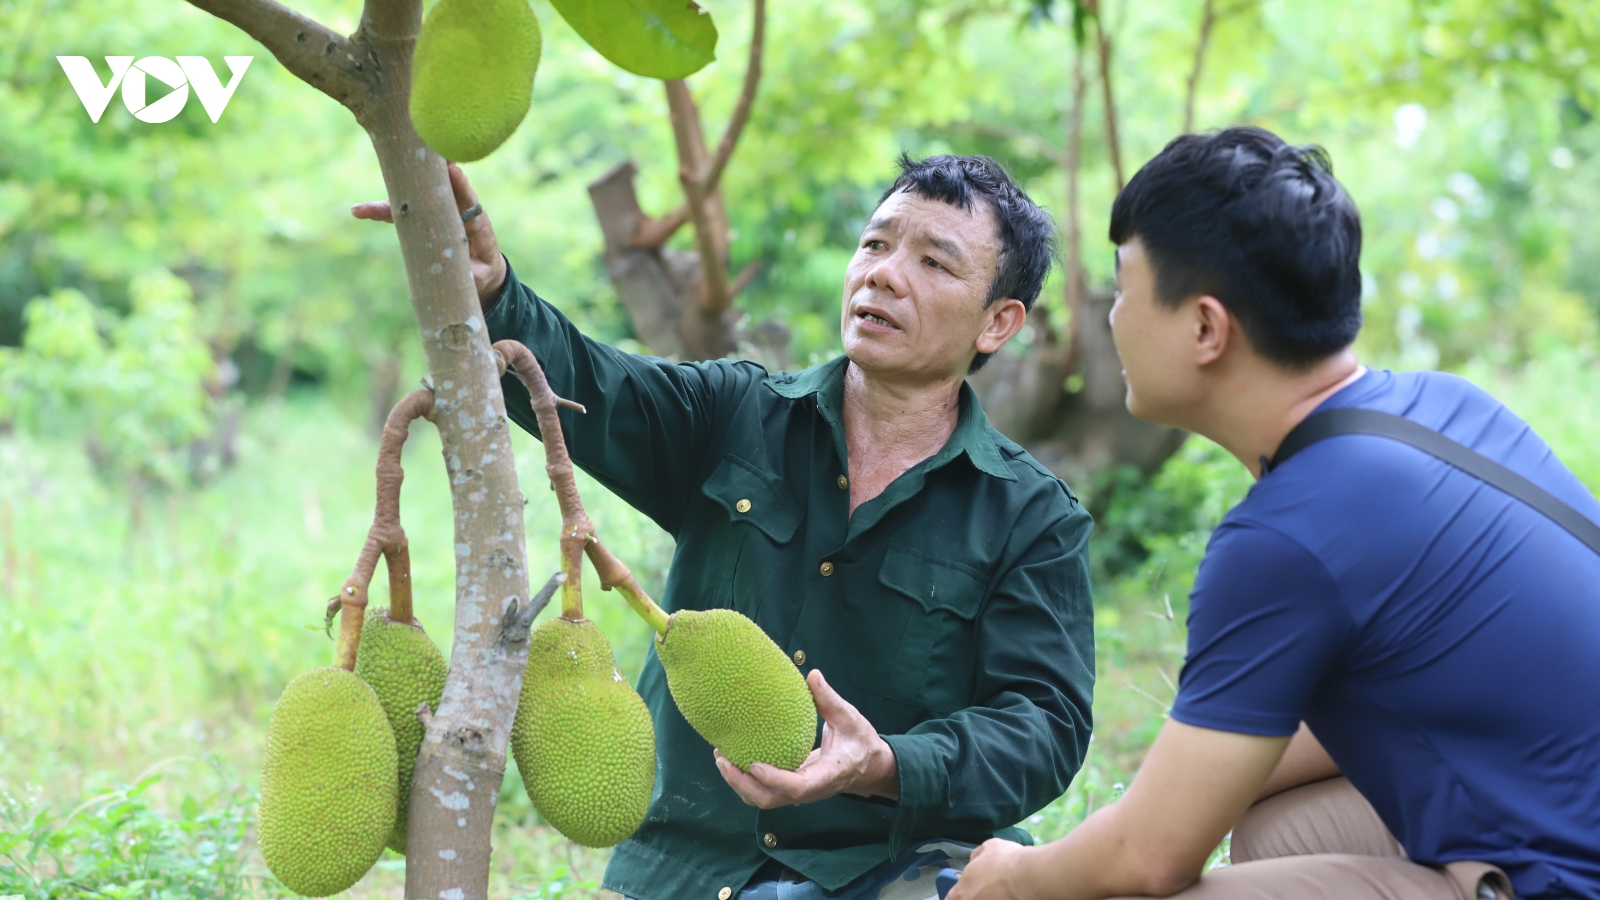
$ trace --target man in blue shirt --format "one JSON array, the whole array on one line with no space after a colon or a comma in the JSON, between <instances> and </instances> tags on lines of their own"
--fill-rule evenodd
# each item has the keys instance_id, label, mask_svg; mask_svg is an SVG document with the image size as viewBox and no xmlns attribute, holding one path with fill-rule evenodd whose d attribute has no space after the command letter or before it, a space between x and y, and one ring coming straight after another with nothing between
<instances>
[{"instance_id":1,"label":"man in blue shirt","mask_svg":"<svg viewBox=\"0 0 1600 900\"><path fill-rule=\"evenodd\" d=\"M1112 208L1111 238L1117 244L1119 294L1111 315L1134 415L1203 433L1230 451L1260 479L1212 536L1192 593L1188 651L1175 706L1127 794L1054 844L1030 848L995 840L982 845L949 900L1183 895L1187 898L1505 898L1600 898L1600 554L1522 501L1412 446L1384 437L1346 434L1313 444L1274 469L1268 463L1293 427L1316 411L1346 406L1384 411L1432 429L1503 465L1599 523L1600 505L1524 422L1483 391L1448 374L1368 371L1350 349L1360 327L1359 216L1320 150L1293 147L1257 128L1178 138L1131 180ZM1201 874L1207 855L1232 828L1234 866Z\"/></svg>"}]
</instances>

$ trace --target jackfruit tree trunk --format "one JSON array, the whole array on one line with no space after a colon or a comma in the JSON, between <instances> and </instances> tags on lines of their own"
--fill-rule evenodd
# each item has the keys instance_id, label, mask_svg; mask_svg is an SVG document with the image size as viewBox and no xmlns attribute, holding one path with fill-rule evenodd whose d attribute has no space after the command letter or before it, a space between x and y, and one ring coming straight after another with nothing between
<instances>
[{"instance_id":1,"label":"jackfruit tree trunk","mask_svg":"<svg viewBox=\"0 0 1600 900\"><path fill-rule=\"evenodd\" d=\"M528 625L555 585L530 597L520 495L498 374L469 266L467 241L443 160L418 138L408 116L410 61L421 23L421 0L367 0L358 32L346 38L272 0L189 0L194 5L232 23L265 45L289 71L348 107L369 134L382 171L435 393L434 413L452 490L456 571L456 617L450 670L440 707L430 718L416 766L409 815L406 897L466 900L487 897L493 812L505 767L508 741L526 662Z\"/></svg>"},{"instance_id":2,"label":"jackfruit tree trunk","mask_svg":"<svg viewBox=\"0 0 1600 900\"><path fill-rule=\"evenodd\" d=\"M516 612L530 600L521 503L498 374L469 267L467 241L442 160L417 138L408 115L409 58L420 20L420 3L404 4L412 15L362 24L390 64L390 82L395 88L378 96L367 125L384 177L435 392L435 411L451 486L455 525L457 604L450 672L439 709L430 720L415 768L408 825L407 897L486 897L493 813L506 764L507 744L526 663L527 625L519 633L502 628L503 617L524 621Z\"/></svg>"}]
</instances>

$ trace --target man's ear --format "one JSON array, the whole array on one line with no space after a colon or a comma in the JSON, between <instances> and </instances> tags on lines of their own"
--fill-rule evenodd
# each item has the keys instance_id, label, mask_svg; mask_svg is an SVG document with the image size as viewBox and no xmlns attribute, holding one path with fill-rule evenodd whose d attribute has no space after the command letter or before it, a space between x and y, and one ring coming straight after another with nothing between
<instances>
[{"instance_id":1,"label":"man's ear","mask_svg":"<svg viewBox=\"0 0 1600 900\"><path fill-rule=\"evenodd\" d=\"M1209 295L1201 295L1196 300L1193 312L1196 361L1198 365L1203 366L1216 362L1226 354L1232 342L1236 339L1234 319L1225 307L1216 298Z\"/></svg>"},{"instance_id":2,"label":"man's ear","mask_svg":"<svg viewBox=\"0 0 1600 900\"><path fill-rule=\"evenodd\" d=\"M1014 298L1005 298L994 301L985 311L984 327L975 341L977 352L985 354L991 354L998 351L1009 339L1017 334L1025 324L1028 312L1022 302Z\"/></svg>"}]
</instances>

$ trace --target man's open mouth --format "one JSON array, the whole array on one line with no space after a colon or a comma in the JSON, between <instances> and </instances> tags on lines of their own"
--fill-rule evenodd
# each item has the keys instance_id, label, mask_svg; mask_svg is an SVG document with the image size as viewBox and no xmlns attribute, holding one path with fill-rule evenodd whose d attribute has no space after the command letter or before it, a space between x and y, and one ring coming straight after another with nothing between
<instances>
[{"instance_id":1,"label":"man's open mouth","mask_svg":"<svg viewBox=\"0 0 1600 900\"><path fill-rule=\"evenodd\" d=\"M857 313L858 318L870 322L886 327L894 328L898 327L886 319L878 315L865 311Z\"/></svg>"}]
</instances>

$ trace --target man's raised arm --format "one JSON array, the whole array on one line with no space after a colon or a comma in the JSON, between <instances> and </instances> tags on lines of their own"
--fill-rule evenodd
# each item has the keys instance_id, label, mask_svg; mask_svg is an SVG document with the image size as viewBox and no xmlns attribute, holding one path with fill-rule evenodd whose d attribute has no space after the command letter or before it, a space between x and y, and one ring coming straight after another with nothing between
<instances>
[{"instance_id":1,"label":"man's raised arm","mask_svg":"<svg viewBox=\"0 0 1600 900\"><path fill-rule=\"evenodd\" d=\"M699 469L722 426L717 413L730 407L724 400L759 385L766 373L751 363L713 362L680 365L627 353L585 337L568 318L519 282L499 248L489 218L460 168L450 163L449 174L468 238L471 267L491 341L514 339L533 351L555 393L586 406L587 415L563 409L560 415L571 455L579 466L668 531L676 535L685 501L702 479ZM508 417L536 436L539 432L524 387L509 373L502 381ZM388 201L355 204L351 212L356 218L393 222Z\"/></svg>"}]
</instances>

